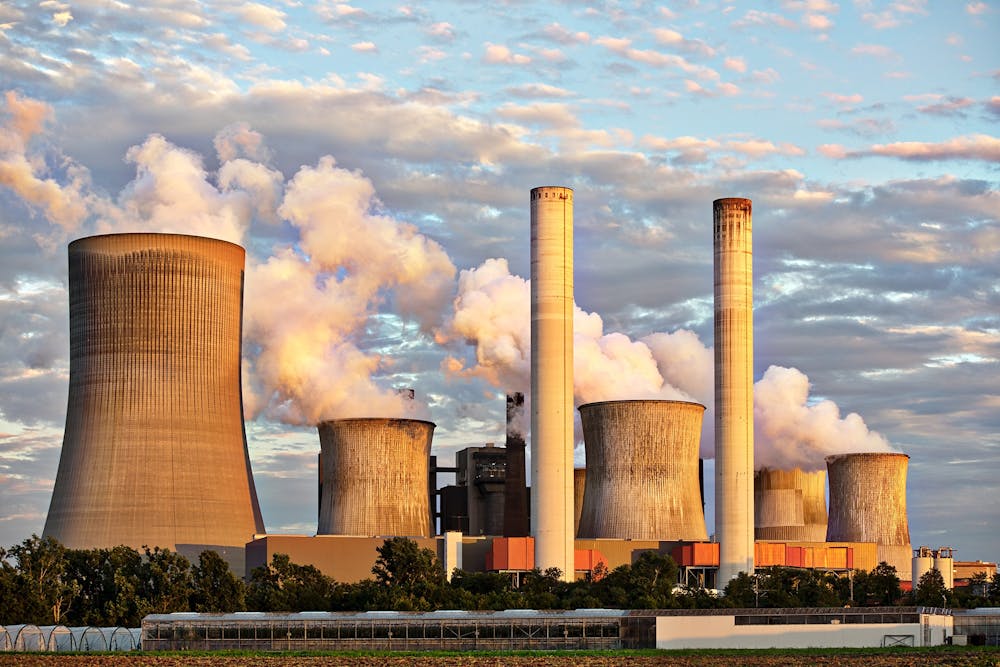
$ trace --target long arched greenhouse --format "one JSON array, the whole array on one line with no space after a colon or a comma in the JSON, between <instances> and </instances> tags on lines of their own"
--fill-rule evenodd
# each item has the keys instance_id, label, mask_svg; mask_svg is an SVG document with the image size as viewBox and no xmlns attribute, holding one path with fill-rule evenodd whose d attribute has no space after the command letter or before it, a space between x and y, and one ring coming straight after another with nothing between
<instances>
[{"instance_id":1,"label":"long arched greenhouse","mask_svg":"<svg viewBox=\"0 0 1000 667\"><path fill-rule=\"evenodd\" d=\"M141 630L137 628L80 626L75 628L62 625L40 626L29 624L13 625L0 626L0 651L33 652L47 652L132 651L140 648Z\"/></svg>"},{"instance_id":2,"label":"long arched greenhouse","mask_svg":"<svg viewBox=\"0 0 1000 667\"><path fill-rule=\"evenodd\" d=\"M344 650L367 649L407 650L613 649L648 645L656 618L647 614L611 609L581 609L569 611L542 611L518 609L492 612L451 610L427 612L378 611L353 613L333 612L272 613L248 612L225 614L179 613L146 616L142 623L142 650L213 650L222 649L267 650Z\"/></svg>"}]
</instances>

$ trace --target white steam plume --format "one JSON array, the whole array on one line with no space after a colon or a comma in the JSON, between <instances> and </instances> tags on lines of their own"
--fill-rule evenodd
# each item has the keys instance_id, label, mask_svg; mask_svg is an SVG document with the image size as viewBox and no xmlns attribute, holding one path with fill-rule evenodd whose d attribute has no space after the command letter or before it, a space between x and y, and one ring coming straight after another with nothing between
<instances>
[{"instance_id":1,"label":"white steam plume","mask_svg":"<svg viewBox=\"0 0 1000 667\"><path fill-rule=\"evenodd\" d=\"M851 413L841 419L839 407L831 400L824 400L812 405L808 404L809 381L807 376L797 369L771 366L754 387L755 464L758 468L763 466L787 469L801 467L807 471L825 468L824 457L828 455L855 452L878 452L893 451L886 439L881 435L869 429L858 413Z\"/></svg>"},{"instance_id":2,"label":"white steam plume","mask_svg":"<svg viewBox=\"0 0 1000 667\"><path fill-rule=\"evenodd\" d=\"M442 248L410 226L375 212L378 204L371 181L358 174L337 167L333 157L322 157L316 167L303 167L290 182L266 163L271 156L262 136L241 122L223 129L214 139L221 166L216 174L206 170L201 154L176 146L157 133L127 151L126 159L136 167L136 175L115 200L92 191L86 169L63 157L57 169L45 163L45 153L29 151L29 142L40 137L52 110L44 103L7 93L0 135L0 183L55 226L35 238L50 249L72 235L144 231L193 234L243 243L252 225L264 223L265 237L278 239L266 260L248 256L245 318L244 399L248 418L260 413L291 423L312 424L323 419L362 416L427 416L426 406L400 396L395 388L378 386L371 376L393 362L365 350L364 330L376 314L392 305L403 316L415 319L426 332L441 319L441 312L453 292L455 268Z\"/></svg>"}]
</instances>

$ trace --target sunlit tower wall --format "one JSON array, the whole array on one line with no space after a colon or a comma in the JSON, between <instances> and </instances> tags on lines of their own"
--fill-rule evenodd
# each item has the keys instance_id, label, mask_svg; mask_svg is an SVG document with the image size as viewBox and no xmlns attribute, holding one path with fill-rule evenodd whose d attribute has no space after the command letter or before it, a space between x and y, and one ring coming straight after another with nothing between
<instances>
[{"instance_id":1,"label":"sunlit tower wall","mask_svg":"<svg viewBox=\"0 0 1000 667\"><path fill-rule=\"evenodd\" d=\"M66 426L56 481L43 533L74 549L158 546L195 556L204 549L215 549L242 573L244 545L264 529L251 472L244 430L240 372L245 249L225 241L185 235L141 233L92 236L69 244L70 374Z\"/></svg>"},{"instance_id":2,"label":"sunlit tower wall","mask_svg":"<svg viewBox=\"0 0 1000 667\"><path fill-rule=\"evenodd\" d=\"M317 425L321 447L322 495L317 533L323 535L428 537L434 535L428 490L430 454L435 423L421 420L386 418L352 418L322 421Z\"/></svg>"},{"instance_id":3,"label":"sunlit tower wall","mask_svg":"<svg viewBox=\"0 0 1000 667\"><path fill-rule=\"evenodd\" d=\"M855 453L826 457L830 490L830 510L826 541L837 542L876 542L878 560L895 566L901 579L911 572L912 551L910 542L906 504L906 482L909 456L901 453Z\"/></svg>"},{"instance_id":4,"label":"sunlit tower wall","mask_svg":"<svg viewBox=\"0 0 1000 667\"><path fill-rule=\"evenodd\" d=\"M715 361L715 465L716 471L715 504L716 537L720 545L719 588L742 572L753 573L754 562L753 447L753 311L752 288L752 204L748 198L724 198L713 201L714 261L714 339Z\"/></svg>"},{"instance_id":5,"label":"sunlit tower wall","mask_svg":"<svg viewBox=\"0 0 1000 667\"><path fill-rule=\"evenodd\" d=\"M565 581L574 578L573 487L573 322L574 302L573 279L573 190L564 186L532 188L530 195L531 243L531 433L532 474L531 491L531 525L535 538L535 564L543 570L554 567L560 570Z\"/></svg>"},{"instance_id":6,"label":"sunlit tower wall","mask_svg":"<svg viewBox=\"0 0 1000 667\"><path fill-rule=\"evenodd\" d=\"M707 534L699 489L698 456L704 406L693 402L651 400L625 400L591 403L580 406L587 461L579 537L586 538L705 541Z\"/></svg>"},{"instance_id":7,"label":"sunlit tower wall","mask_svg":"<svg viewBox=\"0 0 1000 667\"><path fill-rule=\"evenodd\" d=\"M827 525L826 488L826 470L804 471L800 468L785 470L764 467L755 473L754 487L755 537L759 540L822 542L826 540Z\"/></svg>"}]
</instances>

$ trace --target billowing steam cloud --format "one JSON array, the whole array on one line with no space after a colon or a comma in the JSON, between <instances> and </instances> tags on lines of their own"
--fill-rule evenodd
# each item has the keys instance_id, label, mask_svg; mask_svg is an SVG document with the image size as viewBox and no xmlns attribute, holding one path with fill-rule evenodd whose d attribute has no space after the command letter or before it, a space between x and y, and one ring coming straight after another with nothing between
<instances>
[{"instance_id":1,"label":"billowing steam cloud","mask_svg":"<svg viewBox=\"0 0 1000 667\"><path fill-rule=\"evenodd\" d=\"M576 308L574 320L574 372L576 405L600 400L653 399L693 400L707 406L700 454L705 457L714 456L714 353L691 330L651 334L635 342L619 333L604 334L601 317ZM530 283L510 273L505 259L489 259L477 268L461 271L452 316L436 336L444 344L462 341L472 346L473 358L447 357L444 370L456 376L484 378L500 389L526 391L530 378ZM771 366L754 388L756 466L823 468L825 455L856 451L886 451L891 449L883 437L869 430L859 415L852 413L841 419L838 407L830 400L808 405L809 379L798 370Z\"/></svg>"},{"instance_id":2,"label":"billowing steam cloud","mask_svg":"<svg viewBox=\"0 0 1000 667\"><path fill-rule=\"evenodd\" d=\"M379 214L373 184L360 174L343 169L328 155L288 180L269 165L270 154L263 137L244 124L229 125L214 138L221 168L214 174L207 171L201 156L154 134L127 152L126 159L136 167L136 175L115 201L92 190L87 169L53 150L35 149L53 112L46 104L8 92L0 128L0 183L19 197L28 210L42 215L56 227L35 238L50 249L70 237L99 232L153 231L198 234L242 243L252 228L256 239L273 239L265 259L249 256L245 305L245 400L248 416L261 414L290 423L311 424L322 419L356 416L426 416L426 409L373 381L372 375L392 363L365 349L363 331L383 308L412 319L453 352L442 366L451 377L482 377L501 390L528 392L530 373L530 284L510 273L505 259L491 259L461 273L454 292L454 266L443 249L411 226ZM637 341L617 333L605 333L601 316L576 309L574 318L576 402L643 398L693 400L708 406L701 454L712 456L713 353L690 331L655 333ZM886 451L890 446L854 413L843 418L831 401L808 404L809 378L795 369L771 367L755 387L756 456L758 465L822 467L824 455L848 451Z\"/></svg>"},{"instance_id":3,"label":"billowing steam cloud","mask_svg":"<svg viewBox=\"0 0 1000 667\"><path fill-rule=\"evenodd\" d=\"M43 103L7 93L4 124L0 127L0 184L12 190L30 210L41 214L57 227L38 241L51 247L71 237L95 233L147 231L196 234L242 243L253 224L265 224L268 236L276 239L267 259L248 258L245 310L245 401L248 418L260 413L289 423L312 424L322 419L358 416L427 416L426 407L402 397L393 387L378 387L371 376L388 362L362 348L364 328L385 303L393 301L397 313L416 320L425 332L435 325L452 294L455 269L444 250L413 227L378 214L374 188L364 176L337 167L333 157L323 157L315 167L304 167L289 181L266 163L271 157L262 137L243 123L227 127L213 141L221 164L217 174L207 172L201 154L178 147L155 133L127 152L126 159L136 167L136 175L115 201L91 191L87 169L62 156L54 169L43 151L32 153L31 141L40 137L52 110Z\"/></svg>"},{"instance_id":4,"label":"billowing steam cloud","mask_svg":"<svg viewBox=\"0 0 1000 667\"><path fill-rule=\"evenodd\" d=\"M812 405L808 404L809 382L807 376L797 369L771 366L754 386L755 462L757 467L764 466L787 469L799 466L806 470L825 469L825 455L856 452L874 452L893 451L886 439L876 432L870 431L858 413L851 413L841 419L839 407L828 399Z\"/></svg>"}]
</instances>

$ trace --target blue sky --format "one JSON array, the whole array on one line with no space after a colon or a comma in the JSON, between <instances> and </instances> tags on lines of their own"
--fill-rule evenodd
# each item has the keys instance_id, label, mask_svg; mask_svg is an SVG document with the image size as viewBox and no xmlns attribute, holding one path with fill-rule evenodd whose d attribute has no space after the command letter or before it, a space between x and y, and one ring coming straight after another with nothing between
<instances>
[{"instance_id":1,"label":"blue sky","mask_svg":"<svg viewBox=\"0 0 1000 667\"><path fill-rule=\"evenodd\" d=\"M959 559L1000 559L1000 512L985 499L1000 494L1000 267L999 6L993 2L852 1L523 3L256 3L167 0L130 4L49 1L0 5L0 445L0 544L11 544L42 529L58 458L69 380L65 244L89 233L142 230L199 233L241 242L248 248L246 361L248 441L268 531L315 531L316 418L358 415L350 395L391 412L395 386L415 386L421 415L436 421L435 453L447 461L457 448L502 440L503 392L525 383L529 189L551 183L575 188L578 401L678 396L711 403L711 201L729 195L753 199L758 461L819 466L825 453L888 448L910 454L909 517L913 545L954 546ZM701 449L711 452L710 424Z\"/></svg>"}]
</instances>

